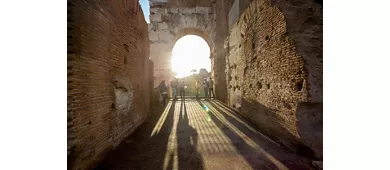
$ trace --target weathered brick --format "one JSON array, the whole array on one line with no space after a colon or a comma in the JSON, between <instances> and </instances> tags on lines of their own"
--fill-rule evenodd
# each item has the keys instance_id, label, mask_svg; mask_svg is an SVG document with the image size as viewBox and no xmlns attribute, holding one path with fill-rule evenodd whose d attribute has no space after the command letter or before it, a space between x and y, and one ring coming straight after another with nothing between
<instances>
[{"instance_id":1,"label":"weathered brick","mask_svg":"<svg viewBox=\"0 0 390 170\"><path fill-rule=\"evenodd\" d=\"M141 9L137 0L127 1L123 0L115 1L72 1L68 2L68 169L89 169L101 159L110 150L114 148L140 124L147 117L150 107L152 90L153 64L149 59L149 44L148 29Z\"/></svg>"},{"instance_id":2,"label":"weathered brick","mask_svg":"<svg viewBox=\"0 0 390 170\"><path fill-rule=\"evenodd\" d=\"M322 157L322 19L321 6L308 0L299 0L299 2L293 3L278 1L272 5L270 0L254 0L233 26L226 41L226 45L228 52L226 56L226 77L228 93L228 102L230 106L238 108L244 116L250 119L269 136L298 152L302 151L302 146L310 147L315 153L317 157ZM307 115L313 114L315 118Z\"/></svg>"}]
</instances>

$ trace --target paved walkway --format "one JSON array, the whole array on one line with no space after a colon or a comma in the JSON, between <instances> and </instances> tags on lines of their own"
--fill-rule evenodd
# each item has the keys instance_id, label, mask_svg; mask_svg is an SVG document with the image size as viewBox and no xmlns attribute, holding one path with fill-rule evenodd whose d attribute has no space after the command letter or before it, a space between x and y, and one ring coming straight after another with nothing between
<instances>
[{"instance_id":1,"label":"paved walkway","mask_svg":"<svg viewBox=\"0 0 390 170\"><path fill-rule=\"evenodd\" d=\"M149 170L171 169L192 170L198 170L202 169L211 170L232 170L267 169L313 169L310 165L310 161L287 151L271 140L261 134L244 119L220 102L215 100L209 101L202 101L190 100L188 101L170 101L164 110L156 111L147 122L142 125L130 136L114 151L107 156L98 169Z\"/></svg>"}]
</instances>

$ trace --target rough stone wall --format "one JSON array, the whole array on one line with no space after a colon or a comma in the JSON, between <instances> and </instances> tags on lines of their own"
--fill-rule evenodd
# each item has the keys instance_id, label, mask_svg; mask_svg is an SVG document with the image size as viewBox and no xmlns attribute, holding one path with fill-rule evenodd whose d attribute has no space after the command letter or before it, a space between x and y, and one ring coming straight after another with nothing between
<instances>
[{"instance_id":1,"label":"rough stone wall","mask_svg":"<svg viewBox=\"0 0 390 170\"><path fill-rule=\"evenodd\" d=\"M286 1L254 0L231 29L228 37L224 43L227 50L226 63L228 98L229 105L238 109L245 116L251 120L270 137L297 152L313 157L322 158L322 6L308 0Z\"/></svg>"},{"instance_id":2,"label":"rough stone wall","mask_svg":"<svg viewBox=\"0 0 390 170\"><path fill-rule=\"evenodd\" d=\"M229 12L233 3L233 0L220 0L216 1L216 5L215 10L217 25L216 23L216 33L214 49L214 54L211 59L212 63L211 75L214 80L215 89L215 93L217 97L220 101L227 102L226 74L225 72L226 60L225 58L227 50L224 47L224 41L227 36L229 32L229 27L228 18Z\"/></svg>"},{"instance_id":3,"label":"rough stone wall","mask_svg":"<svg viewBox=\"0 0 390 170\"><path fill-rule=\"evenodd\" d=\"M213 49L213 43L215 35L215 14L214 9L215 3L210 0L205 0L199 1L193 0L181 1L175 0L177 1L169 1L165 3L158 1L160 2L151 1L149 30L150 44L150 57L154 64L154 85L156 86L163 80L169 82L172 78L171 65L172 49L176 41L183 36L191 34L193 35L197 35L203 38L208 42L211 49Z\"/></svg>"},{"instance_id":4,"label":"rough stone wall","mask_svg":"<svg viewBox=\"0 0 390 170\"><path fill-rule=\"evenodd\" d=\"M217 0L169 0L169 6L174 7L194 7L198 6L205 7L209 7L213 5L213 3Z\"/></svg>"},{"instance_id":5,"label":"rough stone wall","mask_svg":"<svg viewBox=\"0 0 390 170\"><path fill-rule=\"evenodd\" d=\"M230 30L233 24L243 12L248 6L249 4L252 0L234 0L234 2L231 7L229 13L229 28Z\"/></svg>"},{"instance_id":6,"label":"rough stone wall","mask_svg":"<svg viewBox=\"0 0 390 170\"><path fill-rule=\"evenodd\" d=\"M150 107L151 83L152 75L152 62L148 59L149 49L147 26L142 11L137 0L129 0L106 1L102 0L90 1L84 1L68 0L68 7L68 81L68 169L89 169L104 156L106 152L114 148L140 124L147 117Z\"/></svg>"}]
</instances>

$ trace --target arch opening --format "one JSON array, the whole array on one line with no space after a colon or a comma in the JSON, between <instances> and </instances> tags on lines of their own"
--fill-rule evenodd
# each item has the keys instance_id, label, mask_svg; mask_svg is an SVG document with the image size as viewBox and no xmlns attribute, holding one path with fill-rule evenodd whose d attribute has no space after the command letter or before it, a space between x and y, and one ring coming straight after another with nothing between
<instances>
[{"instance_id":1,"label":"arch opening","mask_svg":"<svg viewBox=\"0 0 390 170\"><path fill-rule=\"evenodd\" d=\"M173 73L176 78L182 78L187 77L199 72L201 69L205 69L209 72L211 72L211 63L210 59L211 49L208 42L204 39L198 35L188 34L178 39L174 45L172 50L171 67Z\"/></svg>"}]
</instances>

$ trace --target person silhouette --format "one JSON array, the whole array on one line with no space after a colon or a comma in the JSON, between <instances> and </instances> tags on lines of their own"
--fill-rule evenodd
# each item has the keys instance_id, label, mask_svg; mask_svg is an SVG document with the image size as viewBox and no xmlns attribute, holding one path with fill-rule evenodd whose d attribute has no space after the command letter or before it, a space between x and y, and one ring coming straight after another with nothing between
<instances>
[{"instance_id":1,"label":"person silhouette","mask_svg":"<svg viewBox=\"0 0 390 170\"><path fill-rule=\"evenodd\" d=\"M184 81L181 81L179 84L179 86L180 96L182 100L185 100L185 85Z\"/></svg>"}]
</instances>

